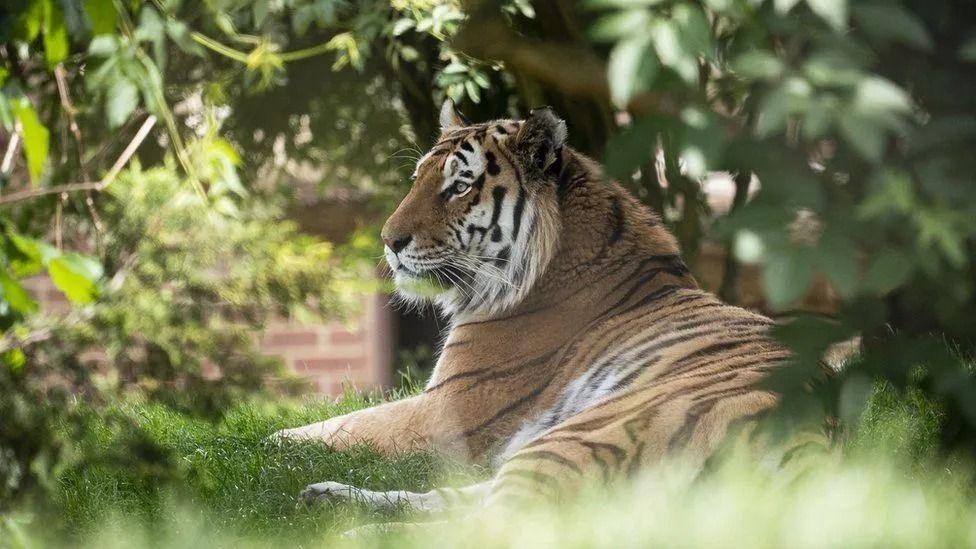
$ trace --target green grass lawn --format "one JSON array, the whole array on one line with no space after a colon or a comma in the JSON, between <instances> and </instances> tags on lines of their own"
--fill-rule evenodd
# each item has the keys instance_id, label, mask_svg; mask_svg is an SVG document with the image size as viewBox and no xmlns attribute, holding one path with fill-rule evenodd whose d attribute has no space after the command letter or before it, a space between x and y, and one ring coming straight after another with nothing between
<instances>
[{"instance_id":1,"label":"green grass lawn","mask_svg":"<svg viewBox=\"0 0 976 549\"><path fill-rule=\"evenodd\" d=\"M283 427L296 426L341 414L376 403L370 399L350 392L336 402L314 401L271 406L252 404L238 406L216 424L192 419L161 406L127 406L124 411L136 420L149 438L179 460L179 478L160 478L158 483L146 480L146 471L134 470L125 465L97 465L70 472L60 480L57 512L72 535L86 536L109 527L142 525L160 535L173 528L169 521L182 519L174 510L191 509L217 532L245 536L254 541L289 539L296 541L322 539L353 526L357 521L389 518L364 516L360 509L327 504L311 507L299 501L298 494L309 483L332 480L378 489L428 489L434 482L461 482L482 471L424 454L406 455L392 459L384 458L364 447L339 454L318 443L274 443L267 440L268 435ZM96 444L110 444L114 433L106 430L92 442Z\"/></svg>"},{"instance_id":2,"label":"green grass lawn","mask_svg":"<svg viewBox=\"0 0 976 549\"><path fill-rule=\"evenodd\" d=\"M426 538L383 538L369 543L462 546L601 546L691 545L718 546L733 539L751 546L873 546L970 545L975 542L976 504L972 498L968 463L934 458L933 449L940 416L938 409L921 399L879 390L844 448L797 475L757 470L752 464L734 458L688 486L678 465L653 471L616 492L587 494L571 507L527 509L516 516L458 520L452 525L431 528ZM331 504L308 507L297 498L304 485L328 479L376 489L425 489L444 482L462 484L488 472L420 454L386 460L364 448L340 454L315 443L277 445L266 441L267 435L282 427L303 424L369 405L369 399L350 394L336 402L274 405L243 404L215 424L192 419L161 407L132 405L122 408L148 437L180 464L176 478L120 465L95 464L62 474L55 508L21 515L23 542L37 546L122 547L148 545L163 547L216 546L330 546L336 534L360 523L412 517L375 515L354 507ZM109 446L118 433L105 428L91 442Z\"/></svg>"}]
</instances>

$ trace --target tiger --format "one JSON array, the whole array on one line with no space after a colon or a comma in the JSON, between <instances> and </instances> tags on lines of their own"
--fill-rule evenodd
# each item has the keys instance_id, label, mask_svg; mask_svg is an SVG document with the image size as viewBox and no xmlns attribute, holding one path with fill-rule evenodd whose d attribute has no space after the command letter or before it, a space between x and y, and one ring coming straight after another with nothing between
<instances>
[{"instance_id":1,"label":"tiger","mask_svg":"<svg viewBox=\"0 0 976 549\"><path fill-rule=\"evenodd\" d=\"M468 124L448 99L440 110L440 138L417 163L410 190L380 231L384 252L400 298L412 303L435 303L451 322L429 381L419 394L276 434L281 439L320 441L340 451L364 443L383 454L431 450L490 465L492 479L468 487L420 492L368 490L331 481L310 484L301 494L308 501L353 498L377 508L403 504L423 511L440 511L459 501L492 509L536 498L560 499L575 494L588 480L613 483L680 453L685 463L701 468L731 431L775 409L781 397L762 383L771 371L787 363L790 353L771 336L772 319L726 303L701 288L680 255L678 243L661 219L602 171L600 164L567 145L567 124L549 108L534 109L525 119Z\"/></svg>"}]
</instances>

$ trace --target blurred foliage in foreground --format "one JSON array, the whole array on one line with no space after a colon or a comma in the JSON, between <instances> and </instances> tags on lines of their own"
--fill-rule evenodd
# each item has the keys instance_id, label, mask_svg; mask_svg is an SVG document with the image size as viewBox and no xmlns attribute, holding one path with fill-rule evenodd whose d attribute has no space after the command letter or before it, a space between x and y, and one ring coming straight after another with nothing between
<instances>
[{"instance_id":1,"label":"blurred foliage in foreground","mask_svg":"<svg viewBox=\"0 0 976 549\"><path fill-rule=\"evenodd\" d=\"M907 399L889 387L876 389L842 452L789 461L787 466L756 467L753 458L737 453L692 483L680 468L659 470L610 492L594 491L563 508L532 508L514 517L490 517L483 523L468 515L432 529L420 539L365 540L352 546L408 546L437 543L447 546L477 546L642 547L649 545L724 547L733 544L765 547L966 546L973 544L975 503L969 485L972 460L948 461L938 456L938 432L945 419L942 410L916 390ZM167 483L151 470L107 462L65 473L48 506L10 514L0 529L10 540L25 539L39 546L175 547L292 545L333 547L343 543L336 535L363 522L418 519L407 513L377 513L338 503L307 507L295 497L304 486L327 478L375 489L428 489L433 486L463 485L488 473L424 455L408 455L389 460L362 448L340 454L317 444L268 444L265 434L286 425L336 415L374 403L350 392L339 403L298 406L233 406L217 424L193 419L160 405L113 406L111 411L136 419L144 436L179 465L179 482ZM116 447L124 434L105 421L93 418L85 445Z\"/></svg>"},{"instance_id":2,"label":"blurred foliage in foreground","mask_svg":"<svg viewBox=\"0 0 976 549\"><path fill-rule=\"evenodd\" d=\"M331 0L11 0L0 6L0 122L5 130L0 168L0 322L5 332L0 347L0 510L28 494L44 495L63 469L96 458L78 442L87 422L77 402L100 403L129 392L205 417L218 415L228 401L258 387L267 361L252 353L251 332L271 312L335 314L356 270L330 245L299 235L283 216L309 193L361 198L374 212L386 209L406 179L399 170L434 140L437 101L451 95L473 120L517 115L547 103L567 118L572 145L594 156L671 224L693 266L706 238L730 250L720 294L734 302L740 264L760 266L766 300L778 312L791 313L817 276L826 276L841 301L836 319L796 315L779 333L796 351L796 367L776 383L788 394L783 411L794 416L823 404L849 421L857 417L878 378L903 389L921 364L918 389L947 411L938 433L945 445L976 448L976 382L955 356L971 356L976 338L976 184L976 13L968 0L607 0L573 1ZM861 333L864 357L811 402L800 392L827 346ZM75 306L64 318L43 315L20 281L34 275L48 276ZM716 219L709 210L699 179L714 170L733 172L736 188L731 212ZM140 463L158 463L159 449L132 431L126 456ZM218 367L220 380L205 377L207 363Z\"/></svg>"}]
</instances>

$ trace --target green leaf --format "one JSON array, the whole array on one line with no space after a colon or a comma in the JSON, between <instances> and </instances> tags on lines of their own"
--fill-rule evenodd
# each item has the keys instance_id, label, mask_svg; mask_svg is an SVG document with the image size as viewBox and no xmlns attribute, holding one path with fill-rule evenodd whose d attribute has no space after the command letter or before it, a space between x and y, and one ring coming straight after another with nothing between
<instances>
[{"instance_id":1,"label":"green leaf","mask_svg":"<svg viewBox=\"0 0 976 549\"><path fill-rule=\"evenodd\" d=\"M785 14L791 10L798 4L800 0L774 0L774 9L780 14Z\"/></svg>"},{"instance_id":2,"label":"green leaf","mask_svg":"<svg viewBox=\"0 0 976 549\"><path fill-rule=\"evenodd\" d=\"M597 42L616 42L626 37L639 34L647 34L648 27L651 23L650 14L645 10L638 9L617 12L598 18L589 28L587 32L590 39Z\"/></svg>"},{"instance_id":3,"label":"green leaf","mask_svg":"<svg viewBox=\"0 0 976 549\"><path fill-rule=\"evenodd\" d=\"M651 40L649 35L638 35L619 42L610 53L607 71L607 76L613 103L620 108L625 108L632 97L650 88L658 68L658 62L651 46Z\"/></svg>"},{"instance_id":4,"label":"green leaf","mask_svg":"<svg viewBox=\"0 0 976 549\"><path fill-rule=\"evenodd\" d=\"M781 310L789 307L801 299L806 293L812 281L814 265L814 257L807 248L788 248L767 253L762 275L762 280L765 296L773 308Z\"/></svg>"},{"instance_id":5,"label":"green leaf","mask_svg":"<svg viewBox=\"0 0 976 549\"><path fill-rule=\"evenodd\" d=\"M113 83L108 91L106 101L106 112L108 124L112 129L121 126L128 118L139 103L138 88L128 80L120 79Z\"/></svg>"},{"instance_id":6,"label":"green leaf","mask_svg":"<svg viewBox=\"0 0 976 549\"><path fill-rule=\"evenodd\" d=\"M960 60L971 62L976 62L976 34L966 39L960 47L958 54Z\"/></svg>"},{"instance_id":7,"label":"green leaf","mask_svg":"<svg viewBox=\"0 0 976 549\"><path fill-rule=\"evenodd\" d=\"M967 261L964 238L954 218L953 213L946 208L932 208L915 210L913 217L919 230L919 241L922 246L936 245L949 261L957 267L963 266Z\"/></svg>"},{"instance_id":8,"label":"green leaf","mask_svg":"<svg viewBox=\"0 0 976 549\"><path fill-rule=\"evenodd\" d=\"M663 119L653 116L647 116L639 119L610 138L606 148L605 165L608 173L615 179L626 180L638 169L649 161L653 156L658 134L666 129Z\"/></svg>"},{"instance_id":9,"label":"green leaf","mask_svg":"<svg viewBox=\"0 0 976 549\"><path fill-rule=\"evenodd\" d=\"M88 50L89 55L100 57L108 57L118 50L119 44L118 39L112 35L104 35L102 36L97 36L90 42Z\"/></svg>"},{"instance_id":10,"label":"green leaf","mask_svg":"<svg viewBox=\"0 0 976 549\"><path fill-rule=\"evenodd\" d=\"M893 248L886 248L877 253L870 261L864 276L863 283L865 289L880 294L886 294L905 283L913 271L914 267L910 257L899 249Z\"/></svg>"},{"instance_id":11,"label":"green leaf","mask_svg":"<svg viewBox=\"0 0 976 549\"><path fill-rule=\"evenodd\" d=\"M852 14L859 27L868 35L879 41L888 41L901 43L923 51L931 51L933 47L933 41L928 31L920 20L913 14L897 3L860 4L852 7Z\"/></svg>"},{"instance_id":12,"label":"green leaf","mask_svg":"<svg viewBox=\"0 0 976 549\"><path fill-rule=\"evenodd\" d=\"M84 5L85 11L94 35L112 34L115 30L117 17L117 13L112 0L84 0Z\"/></svg>"},{"instance_id":13,"label":"green leaf","mask_svg":"<svg viewBox=\"0 0 976 549\"><path fill-rule=\"evenodd\" d=\"M742 76L747 78L765 80L779 77L783 72L785 67L780 59L770 52L759 50L752 50L737 57L732 64L733 69Z\"/></svg>"},{"instance_id":14,"label":"green leaf","mask_svg":"<svg viewBox=\"0 0 976 549\"><path fill-rule=\"evenodd\" d=\"M42 269L48 251L43 243L8 231L6 235L8 244L5 249L10 268L16 278L24 278L38 274Z\"/></svg>"},{"instance_id":15,"label":"green leaf","mask_svg":"<svg viewBox=\"0 0 976 549\"><path fill-rule=\"evenodd\" d=\"M5 269L0 269L0 291L2 291L2 297L13 311L21 315L31 314L37 311L38 307L36 302L17 280Z\"/></svg>"},{"instance_id":16,"label":"green leaf","mask_svg":"<svg viewBox=\"0 0 976 549\"><path fill-rule=\"evenodd\" d=\"M674 70L686 83L691 84L697 80L698 74L697 54L687 51L683 37L679 34L678 26L674 21L666 20L655 20L650 31L658 57L662 64Z\"/></svg>"},{"instance_id":17,"label":"green leaf","mask_svg":"<svg viewBox=\"0 0 976 549\"><path fill-rule=\"evenodd\" d=\"M583 5L588 8L600 9L611 8L625 8L648 7L663 3L664 0L586 0Z\"/></svg>"},{"instance_id":18,"label":"green leaf","mask_svg":"<svg viewBox=\"0 0 976 549\"><path fill-rule=\"evenodd\" d=\"M833 287L841 297L847 299L853 296L857 288L860 266L856 248L853 241L837 229L832 230L828 229L821 237L818 246L818 264L821 271L826 274Z\"/></svg>"},{"instance_id":19,"label":"green leaf","mask_svg":"<svg viewBox=\"0 0 976 549\"><path fill-rule=\"evenodd\" d=\"M67 253L51 260L48 264L48 273L55 286L73 303L80 304L90 303L97 297L98 293L97 281L102 277L102 267L98 262L90 258L74 253Z\"/></svg>"},{"instance_id":20,"label":"green leaf","mask_svg":"<svg viewBox=\"0 0 976 549\"><path fill-rule=\"evenodd\" d=\"M68 55L69 48L68 35L63 12L54 0L44 0L44 21L42 25L43 41L45 52L45 57L48 67L52 69Z\"/></svg>"},{"instance_id":21,"label":"green leaf","mask_svg":"<svg viewBox=\"0 0 976 549\"><path fill-rule=\"evenodd\" d=\"M5 364L7 364L11 371L16 374L22 370L26 363L26 356L22 349L15 348L2 354L2 359Z\"/></svg>"},{"instance_id":22,"label":"green leaf","mask_svg":"<svg viewBox=\"0 0 976 549\"><path fill-rule=\"evenodd\" d=\"M301 36L305 34L313 21L315 20L316 14L312 5L303 5L293 12L291 20L293 30L297 35Z\"/></svg>"},{"instance_id":23,"label":"green leaf","mask_svg":"<svg viewBox=\"0 0 976 549\"><path fill-rule=\"evenodd\" d=\"M33 42L40 33L44 18L44 11L45 7L43 2L35 1L27 3L27 8L19 15L13 35L27 43Z\"/></svg>"},{"instance_id":24,"label":"green leaf","mask_svg":"<svg viewBox=\"0 0 976 549\"><path fill-rule=\"evenodd\" d=\"M252 14L255 26L260 27L265 20L269 12L270 0L255 0L251 7L252 7Z\"/></svg>"},{"instance_id":25,"label":"green leaf","mask_svg":"<svg viewBox=\"0 0 976 549\"><path fill-rule=\"evenodd\" d=\"M698 56L711 57L712 42L710 26L704 13L700 8L688 3L681 3L674 7L672 13L672 19L674 23L684 50L691 55Z\"/></svg>"},{"instance_id":26,"label":"green leaf","mask_svg":"<svg viewBox=\"0 0 976 549\"><path fill-rule=\"evenodd\" d=\"M858 216L863 219L871 219L893 213L909 213L918 205L911 177L906 172L889 169L875 176L871 182L871 191L858 207Z\"/></svg>"},{"instance_id":27,"label":"green leaf","mask_svg":"<svg viewBox=\"0 0 976 549\"><path fill-rule=\"evenodd\" d=\"M839 116L839 128L846 141L861 155L867 159L876 162L881 158L884 153L886 142L886 131L873 120L853 113Z\"/></svg>"},{"instance_id":28,"label":"green leaf","mask_svg":"<svg viewBox=\"0 0 976 549\"><path fill-rule=\"evenodd\" d=\"M829 128L837 109L837 99L831 96L819 97L810 104L803 117L803 122L801 126L801 131L804 138L810 141L820 138Z\"/></svg>"},{"instance_id":29,"label":"green leaf","mask_svg":"<svg viewBox=\"0 0 976 549\"><path fill-rule=\"evenodd\" d=\"M407 18L403 18L396 21L392 28L392 36L399 36L405 33L410 29L414 28L415 24L414 20Z\"/></svg>"},{"instance_id":30,"label":"green leaf","mask_svg":"<svg viewBox=\"0 0 976 549\"><path fill-rule=\"evenodd\" d=\"M47 129L40 121L34 109L24 96L12 102L12 110L14 115L20 123L24 150L31 182L35 186L39 184L48 153L49 147L49 133Z\"/></svg>"},{"instance_id":31,"label":"green leaf","mask_svg":"<svg viewBox=\"0 0 976 549\"><path fill-rule=\"evenodd\" d=\"M475 103L480 103L480 91L478 87L474 81L470 80L466 80L464 83L464 86L470 99Z\"/></svg>"},{"instance_id":32,"label":"green leaf","mask_svg":"<svg viewBox=\"0 0 976 549\"><path fill-rule=\"evenodd\" d=\"M847 0L806 0L807 4L813 12L823 19L836 31L843 31L847 24L848 14L848 7Z\"/></svg>"},{"instance_id":33,"label":"green leaf","mask_svg":"<svg viewBox=\"0 0 976 549\"><path fill-rule=\"evenodd\" d=\"M863 79L858 83L855 91L854 104L857 109L864 113L881 113L885 114L902 113L909 111L911 107L911 101L907 93L895 83L880 77L868 77Z\"/></svg>"},{"instance_id":34,"label":"green leaf","mask_svg":"<svg viewBox=\"0 0 976 549\"><path fill-rule=\"evenodd\" d=\"M205 53L202 46L193 39L187 25L181 21L168 21L165 28L166 33L175 44L185 53L202 57Z\"/></svg>"}]
</instances>

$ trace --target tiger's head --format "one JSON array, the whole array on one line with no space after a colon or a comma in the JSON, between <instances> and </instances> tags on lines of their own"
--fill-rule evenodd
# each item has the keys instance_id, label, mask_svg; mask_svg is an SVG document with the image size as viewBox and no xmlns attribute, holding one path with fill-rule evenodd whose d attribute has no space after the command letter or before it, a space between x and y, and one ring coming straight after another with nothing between
<instances>
[{"instance_id":1,"label":"tiger's head","mask_svg":"<svg viewBox=\"0 0 976 549\"><path fill-rule=\"evenodd\" d=\"M442 310L456 318L463 316L493 317L520 302L545 270L557 246L560 226L557 184L567 132L565 123L548 109L535 110L526 121L504 120L480 124L467 124L448 99L440 112L441 137L431 150L418 161L410 191L384 225L381 233L387 259L400 296L409 302L434 301Z\"/></svg>"}]
</instances>

